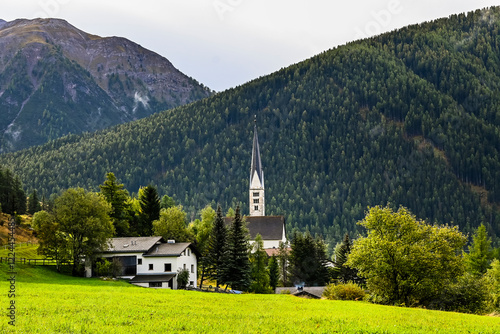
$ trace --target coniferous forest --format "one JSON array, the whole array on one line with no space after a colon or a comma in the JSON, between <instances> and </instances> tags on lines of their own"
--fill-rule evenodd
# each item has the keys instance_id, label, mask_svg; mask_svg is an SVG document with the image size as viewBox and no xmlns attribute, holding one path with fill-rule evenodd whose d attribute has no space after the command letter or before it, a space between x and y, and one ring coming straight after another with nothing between
<instances>
[{"instance_id":1,"label":"coniferous forest","mask_svg":"<svg viewBox=\"0 0 500 334\"><path fill-rule=\"evenodd\" d=\"M355 223L364 217L368 206L385 205L407 207L419 218L438 223L458 225L461 231L469 233L483 222L491 236L498 239L500 231L500 7L494 7L408 27L372 38L355 42L327 51L312 58L197 102L92 134L71 135L44 145L0 156L0 164L7 167L20 177L29 193L34 189L47 196L75 186L97 191L107 172L113 172L131 193L136 192L140 186L155 184L161 194L169 194L193 216L208 204L220 204L226 208L240 204L242 213L248 213L248 185L252 144L253 119L256 114L266 189L266 214L284 214L289 232L296 229L322 235L331 247L347 233L354 237L360 227Z\"/></svg>"}]
</instances>

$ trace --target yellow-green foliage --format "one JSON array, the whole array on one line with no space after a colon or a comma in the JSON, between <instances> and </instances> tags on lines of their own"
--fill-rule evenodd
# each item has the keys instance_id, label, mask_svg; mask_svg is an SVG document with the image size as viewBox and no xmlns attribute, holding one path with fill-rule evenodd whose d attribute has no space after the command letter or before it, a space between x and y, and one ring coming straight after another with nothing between
<instances>
[{"instance_id":1,"label":"yellow-green foliage","mask_svg":"<svg viewBox=\"0 0 500 334\"><path fill-rule=\"evenodd\" d=\"M343 284L329 284L324 291L323 294L324 297L331 300L363 300L366 294L364 290L358 285L351 282Z\"/></svg>"},{"instance_id":2,"label":"yellow-green foliage","mask_svg":"<svg viewBox=\"0 0 500 334\"><path fill-rule=\"evenodd\" d=\"M5 311L0 317L0 333L80 333L105 334L179 332L198 333L391 333L497 333L500 326L500 318L368 304L364 302L334 301L303 299L288 295L264 295L250 294L238 295L152 289L135 287L120 281L103 281L96 279L75 278L58 274L46 268L36 268L18 265L16 288L16 327L9 326ZM3 309L8 302L7 293L8 285L5 265L0 265L0 304Z\"/></svg>"}]
</instances>

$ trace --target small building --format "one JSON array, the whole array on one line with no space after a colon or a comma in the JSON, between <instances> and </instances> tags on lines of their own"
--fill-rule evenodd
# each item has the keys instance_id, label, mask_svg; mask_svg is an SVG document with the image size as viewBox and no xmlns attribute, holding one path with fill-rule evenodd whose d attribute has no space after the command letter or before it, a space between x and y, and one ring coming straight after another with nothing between
<instances>
[{"instance_id":1,"label":"small building","mask_svg":"<svg viewBox=\"0 0 500 334\"><path fill-rule=\"evenodd\" d=\"M177 282L176 278L178 270L185 269L189 271L188 285L196 287L197 283L197 261L199 254L195 247L190 243L177 243L172 240L165 241L162 237L156 236L152 237L130 237L112 238L110 241L110 249L97 255L96 261L91 265L86 267L86 277L96 276L95 267L95 262L105 259L112 261L119 261L121 265L121 273L120 278L127 279L133 284L144 287L177 289Z\"/></svg>"}]
</instances>

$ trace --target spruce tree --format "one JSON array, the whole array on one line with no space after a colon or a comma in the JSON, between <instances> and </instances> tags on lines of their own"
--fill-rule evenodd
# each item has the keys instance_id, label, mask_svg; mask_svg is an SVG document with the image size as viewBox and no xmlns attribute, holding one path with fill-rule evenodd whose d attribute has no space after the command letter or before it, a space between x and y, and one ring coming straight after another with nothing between
<instances>
[{"instance_id":1,"label":"spruce tree","mask_svg":"<svg viewBox=\"0 0 500 334\"><path fill-rule=\"evenodd\" d=\"M249 239L248 231L244 226L240 214L240 209L238 205L228 233L228 245L225 257L223 272L223 279L225 283L235 290L246 290L249 288L251 281L251 271L248 252L249 246L248 238Z\"/></svg>"},{"instance_id":2,"label":"spruce tree","mask_svg":"<svg viewBox=\"0 0 500 334\"><path fill-rule=\"evenodd\" d=\"M227 247L227 236L228 232L222 216L222 210L220 206L218 206L215 220L214 220L212 229L209 237L207 249L207 255L203 264L206 268L207 276L211 279L216 281L216 285L218 288L223 280L223 270L224 258Z\"/></svg>"},{"instance_id":3,"label":"spruce tree","mask_svg":"<svg viewBox=\"0 0 500 334\"><path fill-rule=\"evenodd\" d=\"M488 236L485 225L481 224L477 229L473 237L473 241L469 248L469 253L464 256L466 265L467 271L474 275L479 276L483 275L490 268L490 264L493 258L493 254L491 246L491 240Z\"/></svg>"},{"instance_id":4,"label":"spruce tree","mask_svg":"<svg viewBox=\"0 0 500 334\"><path fill-rule=\"evenodd\" d=\"M160 199L156 189L153 185L149 185L144 188L140 194L139 198L141 210L141 215L139 221L140 223L137 229L138 234L141 236L152 236L152 223L160 218Z\"/></svg>"},{"instance_id":5,"label":"spruce tree","mask_svg":"<svg viewBox=\"0 0 500 334\"><path fill-rule=\"evenodd\" d=\"M28 202L28 213L32 215L41 210L42 209L41 206L36 190L32 190L34 191L30 194Z\"/></svg>"},{"instance_id":6,"label":"spruce tree","mask_svg":"<svg viewBox=\"0 0 500 334\"><path fill-rule=\"evenodd\" d=\"M114 224L116 236L120 237L129 235L128 208L129 208L128 201L129 197L128 193L124 188L123 184L118 183L117 179L114 174L111 172L106 174L106 179L103 184L99 186L103 195L107 202L111 204L112 210L110 216Z\"/></svg>"},{"instance_id":7,"label":"spruce tree","mask_svg":"<svg viewBox=\"0 0 500 334\"><path fill-rule=\"evenodd\" d=\"M272 256L269 261L268 269L269 273L269 284L273 290L275 290L278 284L279 278L279 268L278 261L276 258L276 256Z\"/></svg>"},{"instance_id":8,"label":"spruce tree","mask_svg":"<svg viewBox=\"0 0 500 334\"><path fill-rule=\"evenodd\" d=\"M339 246L335 248L334 255L334 262L335 266L333 270L336 277L340 282L345 283L352 281L353 282L357 282L361 279L357 275L357 270L346 265L345 264L349 255L351 251L352 245L352 241L350 238L348 233L346 233L342 242Z\"/></svg>"}]
</instances>

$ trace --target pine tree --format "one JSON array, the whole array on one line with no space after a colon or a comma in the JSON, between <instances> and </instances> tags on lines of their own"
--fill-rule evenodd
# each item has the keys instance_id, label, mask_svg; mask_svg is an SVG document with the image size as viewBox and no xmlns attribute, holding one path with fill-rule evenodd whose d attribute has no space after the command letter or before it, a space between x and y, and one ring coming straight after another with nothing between
<instances>
[{"instance_id":1,"label":"pine tree","mask_svg":"<svg viewBox=\"0 0 500 334\"><path fill-rule=\"evenodd\" d=\"M249 238L248 231L244 226L240 214L240 209L238 205L228 233L228 246L224 257L225 259L223 267L223 279L225 283L235 290L247 290L251 282L251 271L248 252L249 246L248 240Z\"/></svg>"},{"instance_id":2,"label":"pine tree","mask_svg":"<svg viewBox=\"0 0 500 334\"><path fill-rule=\"evenodd\" d=\"M34 191L30 194L28 202L28 213L32 215L41 210L42 209L41 206L36 190L32 190Z\"/></svg>"},{"instance_id":3,"label":"pine tree","mask_svg":"<svg viewBox=\"0 0 500 334\"><path fill-rule=\"evenodd\" d=\"M223 280L223 270L224 258L227 247L227 236L228 232L222 216L222 210L220 206L218 206L216 215L210 235L207 248L207 256L203 261L206 263L202 264L206 267L207 275L210 279L215 280L218 288Z\"/></svg>"},{"instance_id":4,"label":"pine tree","mask_svg":"<svg viewBox=\"0 0 500 334\"><path fill-rule=\"evenodd\" d=\"M288 241L284 242L279 242L278 252L278 256L279 274L281 281L282 286L288 286L289 284L288 275L289 267L288 269L289 261L289 257L290 253L289 249L289 245Z\"/></svg>"},{"instance_id":5,"label":"pine tree","mask_svg":"<svg viewBox=\"0 0 500 334\"><path fill-rule=\"evenodd\" d=\"M129 226L127 210L128 210L128 201L129 197L128 192L124 189L124 185L118 183L114 173L111 172L106 174L106 179L103 184L99 186L103 195L107 202L111 204L112 210L110 216L114 224L116 236L120 237L129 235Z\"/></svg>"},{"instance_id":6,"label":"pine tree","mask_svg":"<svg viewBox=\"0 0 500 334\"><path fill-rule=\"evenodd\" d=\"M326 253L325 246L322 240L318 238L314 240L308 232L303 235L295 232L291 243L290 262L290 271L292 278L293 284L306 284L310 286L325 284L329 280L329 275L327 267Z\"/></svg>"},{"instance_id":7,"label":"pine tree","mask_svg":"<svg viewBox=\"0 0 500 334\"><path fill-rule=\"evenodd\" d=\"M279 268L278 261L274 255L270 258L268 266L269 274L269 284L273 290L275 290L278 284L279 278Z\"/></svg>"},{"instance_id":8,"label":"pine tree","mask_svg":"<svg viewBox=\"0 0 500 334\"><path fill-rule=\"evenodd\" d=\"M489 237L484 224L481 224L477 229L473 237L473 241L469 249L469 253L464 256L467 269L472 275L480 276L484 274L490 268L490 264L493 258L493 254L491 246L491 240Z\"/></svg>"},{"instance_id":9,"label":"pine tree","mask_svg":"<svg viewBox=\"0 0 500 334\"><path fill-rule=\"evenodd\" d=\"M346 233L342 242L339 246L335 248L334 255L334 263L335 265L334 270L334 274L339 281L343 283L354 282L359 282L360 279L357 275L357 270L346 265L345 264L349 255L351 251L352 245L352 241L350 238L348 233Z\"/></svg>"},{"instance_id":10,"label":"pine tree","mask_svg":"<svg viewBox=\"0 0 500 334\"><path fill-rule=\"evenodd\" d=\"M156 189L154 186L148 185L140 193L139 199L141 208L140 223L137 229L138 234L141 236L151 236L152 232L152 225L153 221L158 220L160 216L160 200Z\"/></svg>"}]
</instances>

